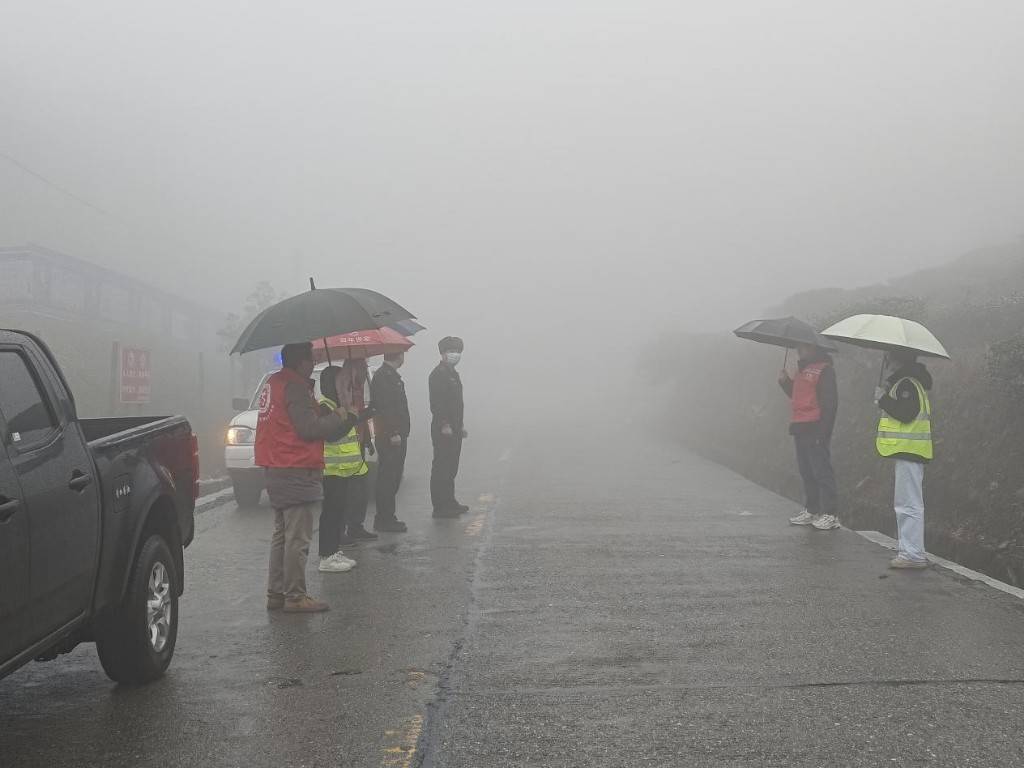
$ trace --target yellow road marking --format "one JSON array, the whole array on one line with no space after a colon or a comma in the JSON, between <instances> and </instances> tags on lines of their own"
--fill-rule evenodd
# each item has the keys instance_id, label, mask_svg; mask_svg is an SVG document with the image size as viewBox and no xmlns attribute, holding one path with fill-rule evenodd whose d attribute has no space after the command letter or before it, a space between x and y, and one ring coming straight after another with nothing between
<instances>
[{"instance_id":1,"label":"yellow road marking","mask_svg":"<svg viewBox=\"0 0 1024 768\"><path fill-rule=\"evenodd\" d=\"M423 718L420 714L405 721L399 729L385 731L387 744L382 748L383 759L381 764L382 768L409 768L416 751L416 745L422 732Z\"/></svg>"},{"instance_id":2,"label":"yellow road marking","mask_svg":"<svg viewBox=\"0 0 1024 768\"><path fill-rule=\"evenodd\" d=\"M481 531L486 517L486 513L479 513L466 527L464 533L468 536L477 536Z\"/></svg>"},{"instance_id":3,"label":"yellow road marking","mask_svg":"<svg viewBox=\"0 0 1024 768\"><path fill-rule=\"evenodd\" d=\"M417 687L426 679L426 673L416 670L409 670L407 673L406 685L413 689Z\"/></svg>"}]
</instances>

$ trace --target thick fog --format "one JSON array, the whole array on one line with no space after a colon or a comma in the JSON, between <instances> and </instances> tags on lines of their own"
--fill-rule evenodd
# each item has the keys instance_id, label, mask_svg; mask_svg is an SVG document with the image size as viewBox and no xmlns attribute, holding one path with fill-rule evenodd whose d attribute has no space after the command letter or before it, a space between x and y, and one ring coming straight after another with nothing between
<instances>
[{"instance_id":1,"label":"thick fog","mask_svg":"<svg viewBox=\"0 0 1024 768\"><path fill-rule=\"evenodd\" d=\"M433 341L450 332L467 338L466 367L493 397L536 399L543 381L592 382L630 365L635 349L660 328L722 329L736 325L799 289L874 282L945 260L980 245L1016 239L1024 229L1024 6L1018 0L867 2L658 2L654 0L534 2L201 2L172 4L11 0L3 5L0 59L0 246L33 242L128 273L233 312L263 279L285 292L300 292L311 274L322 284L378 288L409 307L431 331L418 338L424 361L435 357Z\"/></svg>"}]
</instances>

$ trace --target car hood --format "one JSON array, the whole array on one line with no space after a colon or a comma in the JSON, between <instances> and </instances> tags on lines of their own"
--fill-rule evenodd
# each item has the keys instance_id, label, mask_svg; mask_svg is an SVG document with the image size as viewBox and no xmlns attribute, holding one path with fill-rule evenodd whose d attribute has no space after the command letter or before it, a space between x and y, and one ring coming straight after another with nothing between
<instances>
[{"instance_id":1,"label":"car hood","mask_svg":"<svg viewBox=\"0 0 1024 768\"><path fill-rule=\"evenodd\" d=\"M245 427L256 430L259 412L255 409L238 413L231 421L229 426L233 427L236 426Z\"/></svg>"}]
</instances>

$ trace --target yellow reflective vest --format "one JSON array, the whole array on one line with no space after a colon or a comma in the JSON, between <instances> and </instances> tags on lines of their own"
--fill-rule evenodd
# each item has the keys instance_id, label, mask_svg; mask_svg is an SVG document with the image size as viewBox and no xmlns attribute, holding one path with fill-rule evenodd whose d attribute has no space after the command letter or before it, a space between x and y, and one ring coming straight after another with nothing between
<instances>
[{"instance_id":1,"label":"yellow reflective vest","mask_svg":"<svg viewBox=\"0 0 1024 768\"><path fill-rule=\"evenodd\" d=\"M353 427L344 437L336 441L324 441L324 476L347 477L362 476L368 474L368 465L362 452L358 427ZM338 405L328 398L323 397L319 403L335 410Z\"/></svg>"},{"instance_id":2,"label":"yellow reflective vest","mask_svg":"<svg viewBox=\"0 0 1024 768\"><path fill-rule=\"evenodd\" d=\"M884 457L906 454L920 457L926 460L932 460L934 453L931 426L931 408L928 394L920 382L909 376L896 382L888 394L895 399L898 386L904 381L910 381L916 388L919 396L920 410L915 420L909 423L902 423L885 413L879 421L876 443L878 453Z\"/></svg>"}]
</instances>

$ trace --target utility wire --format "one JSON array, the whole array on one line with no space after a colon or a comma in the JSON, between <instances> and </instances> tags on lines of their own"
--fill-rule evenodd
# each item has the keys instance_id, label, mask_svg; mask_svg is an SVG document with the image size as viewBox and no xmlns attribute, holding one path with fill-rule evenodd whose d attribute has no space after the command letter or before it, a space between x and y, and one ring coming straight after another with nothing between
<instances>
[{"instance_id":1,"label":"utility wire","mask_svg":"<svg viewBox=\"0 0 1024 768\"><path fill-rule=\"evenodd\" d=\"M109 215L106 211L60 185L43 176L15 158L3 152L0 152L0 158L4 159L27 174L58 191L64 195L93 210L103 215Z\"/></svg>"}]
</instances>

